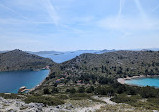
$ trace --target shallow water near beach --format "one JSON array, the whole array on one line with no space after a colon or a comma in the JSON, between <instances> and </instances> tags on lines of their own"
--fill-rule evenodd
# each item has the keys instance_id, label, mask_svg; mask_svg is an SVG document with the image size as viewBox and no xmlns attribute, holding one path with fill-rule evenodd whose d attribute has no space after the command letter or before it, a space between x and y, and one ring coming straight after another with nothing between
<instances>
[{"instance_id":1,"label":"shallow water near beach","mask_svg":"<svg viewBox=\"0 0 159 112\"><path fill-rule=\"evenodd\" d=\"M6 72L0 72L0 93L17 93L19 88L23 86L25 86L29 89L33 88L37 85L41 83L48 75L49 74L49 70L42 70L38 71L22 71Z\"/></svg>"},{"instance_id":2,"label":"shallow water near beach","mask_svg":"<svg viewBox=\"0 0 159 112\"><path fill-rule=\"evenodd\" d=\"M124 83L131 85L144 86L150 86L154 87L159 88L159 77L155 77L153 78L138 78L124 81L126 82Z\"/></svg>"}]
</instances>

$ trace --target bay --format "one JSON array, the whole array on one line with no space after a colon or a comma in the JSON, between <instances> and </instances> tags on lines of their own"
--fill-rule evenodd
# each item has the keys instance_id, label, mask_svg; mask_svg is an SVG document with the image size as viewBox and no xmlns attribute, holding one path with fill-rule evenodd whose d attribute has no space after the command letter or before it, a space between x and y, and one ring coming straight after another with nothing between
<instances>
[{"instance_id":1,"label":"bay","mask_svg":"<svg viewBox=\"0 0 159 112\"><path fill-rule=\"evenodd\" d=\"M4 72L0 72L0 93L17 93L20 87L25 86L29 89L33 88L37 85L41 83L48 75L49 74L49 70L41 70L39 71L20 71Z\"/></svg>"},{"instance_id":2,"label":"bay","mask_svg":"<svg viewBox=\"0 0 159 112\"><path fill-rule=\"evenodd\" d=\"M140 78L128 80L125 81L125 83L131 85L144 86L150 86L159 88L159 77L156 77L152 78Z\"/></svg>"}]
</instances>

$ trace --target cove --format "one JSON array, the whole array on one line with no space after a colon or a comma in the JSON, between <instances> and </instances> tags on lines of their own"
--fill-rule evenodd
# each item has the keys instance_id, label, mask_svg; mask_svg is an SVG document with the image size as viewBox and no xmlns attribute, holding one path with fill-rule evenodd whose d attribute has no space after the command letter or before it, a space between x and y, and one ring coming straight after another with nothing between
<instances>
[{"instance_id":1,"label":"cove","mask_svg":"<svg viewBox=\"0 0 159 112\"><path fill-rule=\"evenodd\" d=\"M147 78L137 78L129 80L125 80L125 83L129 85L143 86L150 86L154 87L159 88L159 77L154 77L152 78L148 77L150 78L145 77Z\"/></svg>"},{"instance_id":2,"label":"cove","mask_svg":"<svg viewBox=\"0 0 159 112\"><path fill-rule=\"evenodd\" d=\"M25 86L29 89L33 88L42 82L48 75L49 74L49 70L42 70L38 71L20 71L4 72L0 72L0 93L17 93L20 87Z\"/></svg>"}]
</instances>

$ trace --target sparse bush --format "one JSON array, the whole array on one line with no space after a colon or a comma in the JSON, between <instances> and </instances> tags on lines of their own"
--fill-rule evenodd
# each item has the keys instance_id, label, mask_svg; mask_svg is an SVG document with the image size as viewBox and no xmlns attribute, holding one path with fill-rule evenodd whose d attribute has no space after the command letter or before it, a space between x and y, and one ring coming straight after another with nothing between
<instances>
[{"instance_id":1,"label":"sparse bush","mask_svg":"<svg viewBox=\"0 0 159 112\"><path fill-rule=\"evenodd\" d=\"M44 88L43 93L46 94L50 94L50 92L48 88Z\"/></svg>"},{"instance_id":2,"label":"sparse bush","mask_svg":"<svg viewBox=\"0 0 159 112\"><path fill-rule=\"evenodd\" d=\"M43 103L45 105L49 105L50 106L55 105L59 105L64 104L64 101L63 101L58 98L51 97L45 96L28 96L24 101L27 103L32 103L30 102L37 103Z\"/></svg>"},{"instance_id":3,"label":"sparse bush","mask_svg":"<svg viewBox=\"0 0 159 112\"><path fill-rule=\"evenodd\" d=\"M77 93L69 95L70 98L74 100L89 99L90 97L91 96L85 93Z\"/></svg>"},{"instance_id":4,"label":"sparse bush","mask_svg":"<svg viewBox=\"0 0 159 112\"><path fill-rule=\"evenodd\" d=\"M70 91L70 93L74 94L76 91L76 89L75 88L71 88Z\"/></svg>"},{"instance_id":5,"label":"sparse bush","mask_svg":"<svg viewBox=\"0 0 159 112\"><path fill-rule=\"evenodd\" d=\"M140 92L139 90L140 95L144 98L149 98L158 97L159 90L152 87L147 86L145 87L140 88Z\"/></svg>"},{"instance_id":6,"label":"sparse bush","mask_svg":"<svg viewBox=\"0 0 159 112\"><path fill-rule=\"evenodd\" d=\"M94 91L94 87L92 86L86 89L87 94L88 93L93 93Z\"/></svg>"},{"instance_id":7,"label":"sparse bush","mask_svg":"<svg viewBox=\"0 0 159 112\"><path fill-rule=\"evenodd\" d=\"M58 93L59 92L58 89L59 88L53 87L51 93Z\"/></svg>"},{"instance_id":8,"label":"sparse bush","mask_svg":"<svg viewBox=\"0 0 159 112\"><path fill-rule=\"evenodd\" d=\"M6 99L20 99L22 97L18 96L18 94L8 93L10 94L0 93L0 96Z\"/></svg>"},{"instance_id":9,"label":"sparse bush","mask_svg":"<svg viewBox=\"0 0 159 112\"><path fill-rule=\"evenodd\" d=\"M121 95L117 95L113 98L111 100L117 103L128 103L129 104L137 102L137 99L133 98L134 97L129 97L125 94L119 94Z\"/></svg>"},{"instance_id":10,"label":"sparse bush","mask_svg":"<svg viewBox=\"0 0 159 112\"><path fill-rule=\"evenodd\" d=\"M67 93L70 92L70 89L66 89L65 93L66 91Z\"/></svg>"},{"instance_id":11,"label":"sparse bush","mask_svg":"<svg viewBox=\"0 0 159 112\"><path fill-rule=\"evenodd\" d=\"M70 98L66 95L58 95L59 100L60 99L64 99L63 100Z\"/></svg>"},{"instance_id":12,"label":"sparse bush","mask_svg":"<svg viewBox=\"0 0 159 112\"><path fill-rule=\"evenodd\" d=\"M79 93L84 93L85 92L85 88L83 87L79 87L78 90Z\"/></svg>"}]
</instances>

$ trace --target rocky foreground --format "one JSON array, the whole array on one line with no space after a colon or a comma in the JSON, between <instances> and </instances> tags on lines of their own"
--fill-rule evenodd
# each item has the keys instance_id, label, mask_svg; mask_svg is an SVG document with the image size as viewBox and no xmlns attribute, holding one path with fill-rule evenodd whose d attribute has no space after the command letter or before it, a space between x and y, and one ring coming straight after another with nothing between
<instances>
[{"instance_id":1,"label":"rocky foreground","mask_svg":"<svg viewBox=\"0 0 159 112\"><path fill-rule=\"evenodd\" d=\"M44 104L40 103L31 103L27 104L24 102L18 99L5 99L1 97L0 98L0 112L56 112L65 111L65 112L69 111L69 108L73 108L72 107L71 103L69 106L69 104L61 106L45 106ZM65 109L66 108L68 109Z\"/></svg>"},{"instance_id":2,"label":"rocky foreground","mask_svg":"<svg viewBox=\"0 0 159 112\"><path fill-rule=\"evenodd\" d=\"M151 110L146 110L142 108L136 108L126 104L117 104L110 101L110 98L103 97L99 98L100 97L95 96L94 98L99 100L100 99L102 100L100 101L105 101L101 103L99 102L95 102L91 100L68 100L65 104L57 106L45 106L44 104L40 103L32 103L26 104L26 103L19 99L5 99L1 97L0 98L0 112L157 112L159 111Z\"/></svg>"}]
</instances>

